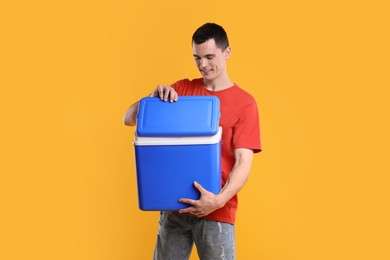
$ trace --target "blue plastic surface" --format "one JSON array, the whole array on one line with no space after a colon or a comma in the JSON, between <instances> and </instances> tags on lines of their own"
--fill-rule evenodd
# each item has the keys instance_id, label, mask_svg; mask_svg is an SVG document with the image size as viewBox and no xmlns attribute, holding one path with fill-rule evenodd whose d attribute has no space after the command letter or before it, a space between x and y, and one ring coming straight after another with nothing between
<instances>
[{"instance_id":1,"label":"blue plastic surface","mask_svg":"<svg viewBox=\"0 0 390 260\"><path fill-rule=\"evenodd\" d=\"M181 198L199 199L200 195L199 191L193 187L193 182L196 181L206 189L216 194L220 192L221 186L221 142L215 144L195 145L171 145L139 146L135 145L138 195L140 210L178 210L190 206L177 201Z\"/></svg>"},{"instance_id":2,"label":"blue plastic surface","mask_svg":"<svg viewBox=\"0 0 390 260\"><path fill-rule=\"evenodd\" d=\"M165 102L156 97L150 97L141 99L137 118L137 128L136 126L137 135L141 137L156 136L204 136L215 135L218 131L220 112L220 104L219 99L215 96L180 96L177 102Z\"/></svg>"}]
</instances>

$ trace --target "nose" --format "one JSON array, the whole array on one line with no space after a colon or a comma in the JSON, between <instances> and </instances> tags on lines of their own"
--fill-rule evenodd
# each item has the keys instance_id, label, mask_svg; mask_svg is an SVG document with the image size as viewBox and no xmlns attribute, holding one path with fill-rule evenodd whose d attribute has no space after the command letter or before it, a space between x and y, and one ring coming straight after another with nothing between
<instances>
[{"instance_id":1,"label":"nose","mask_svg":"<svg viewBox=\"0 0 390 260\"><path fill-rule=\"evenodd\" d=\"M201 59L200 64L201 68L203 68L207 67L208 63L207 59L203 59L205 58Z\"/></svg>"}]
</instances>

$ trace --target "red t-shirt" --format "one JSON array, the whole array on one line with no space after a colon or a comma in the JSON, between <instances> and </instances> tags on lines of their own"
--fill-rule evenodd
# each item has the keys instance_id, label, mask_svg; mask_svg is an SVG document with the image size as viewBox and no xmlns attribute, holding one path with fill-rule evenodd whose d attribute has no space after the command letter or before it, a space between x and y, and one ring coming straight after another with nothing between
<instances>
[{"instance_id":1,"label":"red t-shirt","mask_svg":"<svg viewBox=\"0 0 390 260\"><path fill-rule=\"evenodd\" d=\"M235 85L227 89L219 91L213 91L207 90L203 83L203 78L191 80L186 79L181 80L171 85L177 92L179 96L217 96L220 101L220 109L221 115L219 125L223 128L222 135L222 185L225 185L227 179L235 163L234 153L234 149L239 148L244 148L251 149L256 153L261 151L259 120L257 105L255 100L251 95ZM235 222L238 200L236 194L227 202L225 206L209 214L204 218L234 224Z\"/></svg>"}]
</instances>

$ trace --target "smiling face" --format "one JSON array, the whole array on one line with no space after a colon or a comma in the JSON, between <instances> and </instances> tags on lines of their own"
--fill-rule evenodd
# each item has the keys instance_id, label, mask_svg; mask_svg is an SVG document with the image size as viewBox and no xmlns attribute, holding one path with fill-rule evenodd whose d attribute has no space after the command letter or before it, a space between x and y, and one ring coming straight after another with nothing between
<instances>
[{"instance_id":1,"label":"smiling face","mask_svg":"<svg viewBox=\"0 0 390 260\"><path fill-rule=\"evenodd\" d=\"M197 66L205 82L215 82L226 77L227 77L226 66L226 62L230 55L230 47L228 47L224 50L218 48L216 44L214 39L210 39L203 43L199 44L193 43L193 55Z\"/></svg>"}]
</instances>

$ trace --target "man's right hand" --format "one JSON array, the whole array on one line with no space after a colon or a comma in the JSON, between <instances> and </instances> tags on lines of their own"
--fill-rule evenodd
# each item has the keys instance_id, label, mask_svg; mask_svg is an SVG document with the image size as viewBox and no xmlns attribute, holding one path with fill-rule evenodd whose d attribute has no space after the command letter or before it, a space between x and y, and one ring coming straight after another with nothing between
<instances>
[{"instance_id":1,"label":"man's right hand","mask_svg":"<svg viewBox=\"0 0 390 260\"><path fill-rule=\"evenodd\" d=\"M158 85L156 89L151 93L150 97L160 97L160 99L164 101L168 101L168 97L170 102L173 102L178 100L178 95L174 88L168 85Z\"/></svg>"}]
</instances>

